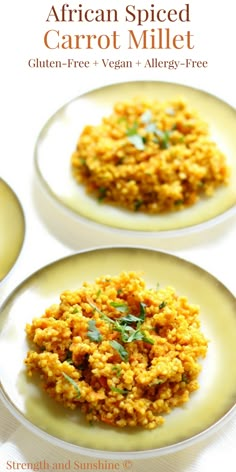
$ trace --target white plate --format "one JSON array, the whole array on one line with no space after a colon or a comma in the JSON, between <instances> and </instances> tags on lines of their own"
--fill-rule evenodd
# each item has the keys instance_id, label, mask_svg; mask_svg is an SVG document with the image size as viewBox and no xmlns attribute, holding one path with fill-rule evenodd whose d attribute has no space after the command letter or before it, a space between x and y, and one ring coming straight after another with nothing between
<instances>
[{"instance_id":1,"label":"white plate","mask_svg":"<svg viewBox=\"0 0 236 472\"><path fill-rule=\"evenodd\" d=\"M115 247L109 248L95 249L79 253L53 263L40 270L28 278L16 289L5 303L0 314L0 347L1 395L8 408L21 422L33 432L66 449L87 455L108 458L133 458L150 457L172 452L187 446L202 438L222 425L233 414L236 392L236 302L232 294L215 278L197 266L170 254L142 248ZM79 288L83 281L94 281L96 277L105 274L115 275L124 270L142 271L148 286L154 287L158 281L163 287L171 284L179 294L186 295L191 303L200 305L201 329L209 340L208 356L202 361L203 368L199 378L200 389L191 394L189 402L183 407L176 408L166 418L165 424L151 431L147 430L115 428L102 424L90 426L85 422L78 411L71 412L49 398L32 379L27 378L24 362L28 348L25 332L26 323L41 315L48 306L59 301L59 295L63 290Z\"/></svg>"},{"instance_id":2,"label":"white plate","mask_svg":"<svg viewBox=\"0 0 236 472\"><path fill-rule=\"evenodd\" d=\"M236 196L236 146L235 142L236 126L236 113L234 109L216 97L200 90L178 84L146 81L122 83L108 86L95 90L78 97L66 104L51 117L40 132L35 149L35 161L37 172L45 190L60 204L79 220L83 219L106 227L114 230L153 233L163 237L170 233L174 235L181 232L197 230L203 226L209 226L223 220L235 210ZM191 107L197 110L202 119L209 123L210 129L210 134L227 157L227 161L232 170L230 184L217 189L213 197L202 199L192 206L186 209L168 214L156 215L150 215L139 212L132 212L104 203L100 203L94 198L86 193L84 186L78 184L72 176L71 169L71 156L76 147L79 136L86 124L97 125L103 116L109 116L115 102L130 99L136 97L145 97L149 99L168 100L181 97L187 100Z\"/></svg>"},{"instance_id":3,"label":"white plate","mask_svg":"<svg viewBox=\"0 0 236 472\"><path fill-rule=\"evenodd\" d=\"M20 253L23 244L25 232L25 223L23 211L20 203L14 192L4 180L0 179L0 283L10 271L14 265Z\"/></svg>"}]
</instances>

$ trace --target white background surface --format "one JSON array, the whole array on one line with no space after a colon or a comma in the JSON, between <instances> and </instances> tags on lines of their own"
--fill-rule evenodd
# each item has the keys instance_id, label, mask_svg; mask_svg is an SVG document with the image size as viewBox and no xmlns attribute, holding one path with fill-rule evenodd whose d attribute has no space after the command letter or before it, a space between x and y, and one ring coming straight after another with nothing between
<instances>
[{"instance_id":1,"label":"white background surface","mask_svg":"<svg viewBox=\"0 0 236 472\"><path fill-rule=\"evenodd\" d=\"M236 102L235 84L236 78L234 63L236 41L234 20L236 11L233 1L198 2L190 1L191 13L191 23L187 26L195 36L195 47L193 51L128 51L125 42L120 51L58 51L48 51L43 44L43 36L46 30L55 26L45 22L52 4L45 0L36 3L26 0L19 2L15 1L1 5L1 84L0 91L1 101L0 175L16 192L22 204L26 219L26 235L23 250L15 267L0 288L0 305L15 286L28 275L43 265L80 249L98 245L121 244L139 244L169 251L196 263L220 279L235 294L235 261L236 218L232 217L226 222L210 230L176 239L160 240L154 238L128 239L107 231L92 231L77 222L45 196L37 183L33 162L33 154L36 138L45 121L63 104L83 92L105 84L130 80L156 80L182 83L209 91L235 106ZM172 456L149 461L149 469L161 471L193 471L202 472L227 470L234 471L235 453L232 448L236 438L235 417L217 436L213 436L203 444ZM30 58L61 60L72 58L79 60L111 59L138 60L153 57L163 60L170 59L180 60L190 57L197 60L206 60L209 64L208 69L184 69L176 70L136 68L116 70L99 67L86 70L58 69L30 69L27 64ZM38 449L28 432L15 421L1 404L0 409L0 472L7 470L6 461L15 459L22 462L38 461ZM65 33L99 33L115 29L113 25L83 25L83 32L80 25L67 23L62 26ZM41 458L51 455L57 460L66 461L69 454L50 447L40 440ZM129 1L83 2L85 8L96 4L96 8L115 8L122 12ZM171 0L157 2L158 7L177 8ZM133 471L143 470L146 465L144 461L131 464ZM124 35L128 26L121 23L115 27ZM142 8L152 3L137 1L136 6ZM156 28L160 25L147 24L145 28ZM71 6L77 9L79 2L71 2ZM184 27L180 25L176 26L177 33ZM53 2L58 5L64 2Z\"/></svg>"}]
</instances>

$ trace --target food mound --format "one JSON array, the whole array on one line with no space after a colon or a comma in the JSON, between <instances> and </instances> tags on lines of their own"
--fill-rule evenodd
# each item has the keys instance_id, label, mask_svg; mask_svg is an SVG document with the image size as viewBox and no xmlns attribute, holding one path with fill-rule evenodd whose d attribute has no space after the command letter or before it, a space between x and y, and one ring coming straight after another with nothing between
<instances>
[{"instance_id":1,"label":"food mound","mask_svg":"<svg viewBox=\"0 0 236 472\"><path fill-rule=\"evenodd\" d=\"M102 201L126 208L130 210L154 214L182 209L195 203L201 195L211 196L217 187L228 182L229 172L225 157L212 140L209 134L208 125L200 119L197 113L191 109L185 101L178 100L161 103L157 101L139 100L129 102L117 103L111 116L103 118L102 123L96 126L86 126L83 130L71 159L73 176L80 183L84 184L88 193Z\"/></svg>"},{"instance_id":2,"label":"food mound","mask_svg":"<svg viewBox=\"0 0 236 472\"><path fill-rule=\"evenodd\" d=\"M146 287L144 279L136 272L123 272L117 276L101 276L93 284L85 283L79 290L62 292L60 304L51 306L42 317L34 319L31 325L27 324L26 331L29 339L35 343L36 349L28 352L25 362L30 376L36 371L40 373L45 391L57 401L72 409L79 407L90 423L100 421L113 426L140 426L150 430L164 423L163 414L169 413L172 409L188 401L190 393L199 388L197 378L201 368L198 359L206 355L207 342L200 330L199 310L197 306L189 304L186 297L177 295L173 288L150 289Z\"/></svg>"}]
</instances>

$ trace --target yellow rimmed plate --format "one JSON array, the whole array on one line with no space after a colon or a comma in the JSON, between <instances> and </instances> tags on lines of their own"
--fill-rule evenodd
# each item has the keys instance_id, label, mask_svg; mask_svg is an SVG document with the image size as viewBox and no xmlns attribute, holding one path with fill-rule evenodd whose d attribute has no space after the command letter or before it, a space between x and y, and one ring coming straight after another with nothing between
<instances>
[{"instance_id":1,"label":"yellow rimmed plate","mask_svg":"<svg viewBox=\"0 0 236 472\"><path fill-rule=\"evenodd\" d=\"M41 131L38 137L35 148L35 162L37 173L44 188L49 195L65 209L69 210L71 214L79 220L97 224L113 230L150 234L155 233L159 236L174 235L207 227L223 220L235 212L236 194L236 162L235 155L236 111L228 104L216 97L206 92L183 85L172 83L149 81L137 81L110 85L89 92L76 98L62 107L50 118ZM227 157L227 161L232 171L229 185L218 189L212 198L204 198L191 207L180 211L159 215L149 215L139 212L132 212L104 203L100 203L94 198L87 194L83 186L78 184L72 176L70 160L81 132L86 124L97 125L104 116L109 116L115 103L119 101L130 99L135 97L145 97L149 99L157 99L161 101L181 97L187 100L192 108L196 109L203 120L209 123L211 136Z\"/></svg>"},{"instance_id":2,"label":"yellow rimmed plate","mask_svg":"<svg viewBox=\"0 0 236 472\"><path fill-rule=\"evenodd\" d=\"M22 207L16 195L6 182L0 178L0 283L13 267L20 253L23 244L25 232L25 221Z\"/></svg>"},{"instance_id":3,"label":"yellow rimmed plate","mask_svg":"<svg viewBox=\"0 0 236 472\"><path fill-rule=\"evenodd\" d=\"M28 428L45 439L68 450L93 456L111 458L133 458L150 457L173 452L195 442L221 426L233 415L236 395L236 333L235 298L218 280L198 266L170 254L154 250L136 247L108 247L81 252L55 262L43 268L26 279L11 295L2 308L0 315L0 345L1 397L13 414ZM35 381L27 379L24 362L28 347L25 334L25 324L43 313L46 307L59 302L59 295L63 290L79 288L83 281L91 281L103 274L115 275L123 271L142 271L148 286L155 287L157 282L162 286L173 286L179 294L186 295L191 303L200 305L202 330L209 341L207 357L202 361L202 371L199 378L201 388L192 394L188 403L183 407L177 408L167 415L165 424L151 431L138 429L113 428L102 424L91 426L86 423L78 411L71 412L47 397Z\"/></svg>"}]
</instances>

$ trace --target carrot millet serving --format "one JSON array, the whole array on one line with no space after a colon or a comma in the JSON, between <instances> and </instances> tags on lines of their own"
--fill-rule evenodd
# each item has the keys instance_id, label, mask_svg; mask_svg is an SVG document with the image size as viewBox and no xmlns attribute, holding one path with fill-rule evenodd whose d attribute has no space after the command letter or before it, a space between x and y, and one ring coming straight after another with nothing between
<instances>
[{"instance_id":1,"label":"carrot millet serving","mask_svg":"<svg viewBox=\"0 0 236 472\"><path fill-rule=\"evenodd\" d=\"M60 295L60 303L53 305L40 317L35 319L25 327L29 340L34 343L35 349L28 352L25 362L29 376L38 371L42 379L44 388L50 396L67 407L73 409L77 407L84 413L89 423L100 421L113 426L140 426L151 430L163 424L165 414L189 400L190 393L200 388L197 380L201 367L198 359L206 356L208 342L200 330L199 307L188 303L187 297L177 295L172 287L149 289L140 273L132 272L123 272L116 276L102 276L93 283L84 282L81 288L75 291L66 291Z\"/></svg>"},{"instance_id":2,"label":"carrot millet serving","mask_svg":"<svg viewBox=\"0 0 236 472\"><path fill-rule=\"evenodd\" d=\"M132 211L140 211L153 214L179 210L194 204L202 196L211 197L217 187L228 184L229 176L229 171L224 154L218 149L217 145L211 138L208 125L199 117L197 112L190 107L186 101L179 99L161 103L154 100L139 99L116 103L111 115L103 118L101 124L94 126L85 126L79 138L76 149L71 158L72 173L77 182L84 185L88 193L94 196L100 201L120 206Z\"/></svg>"}]
</instances>

